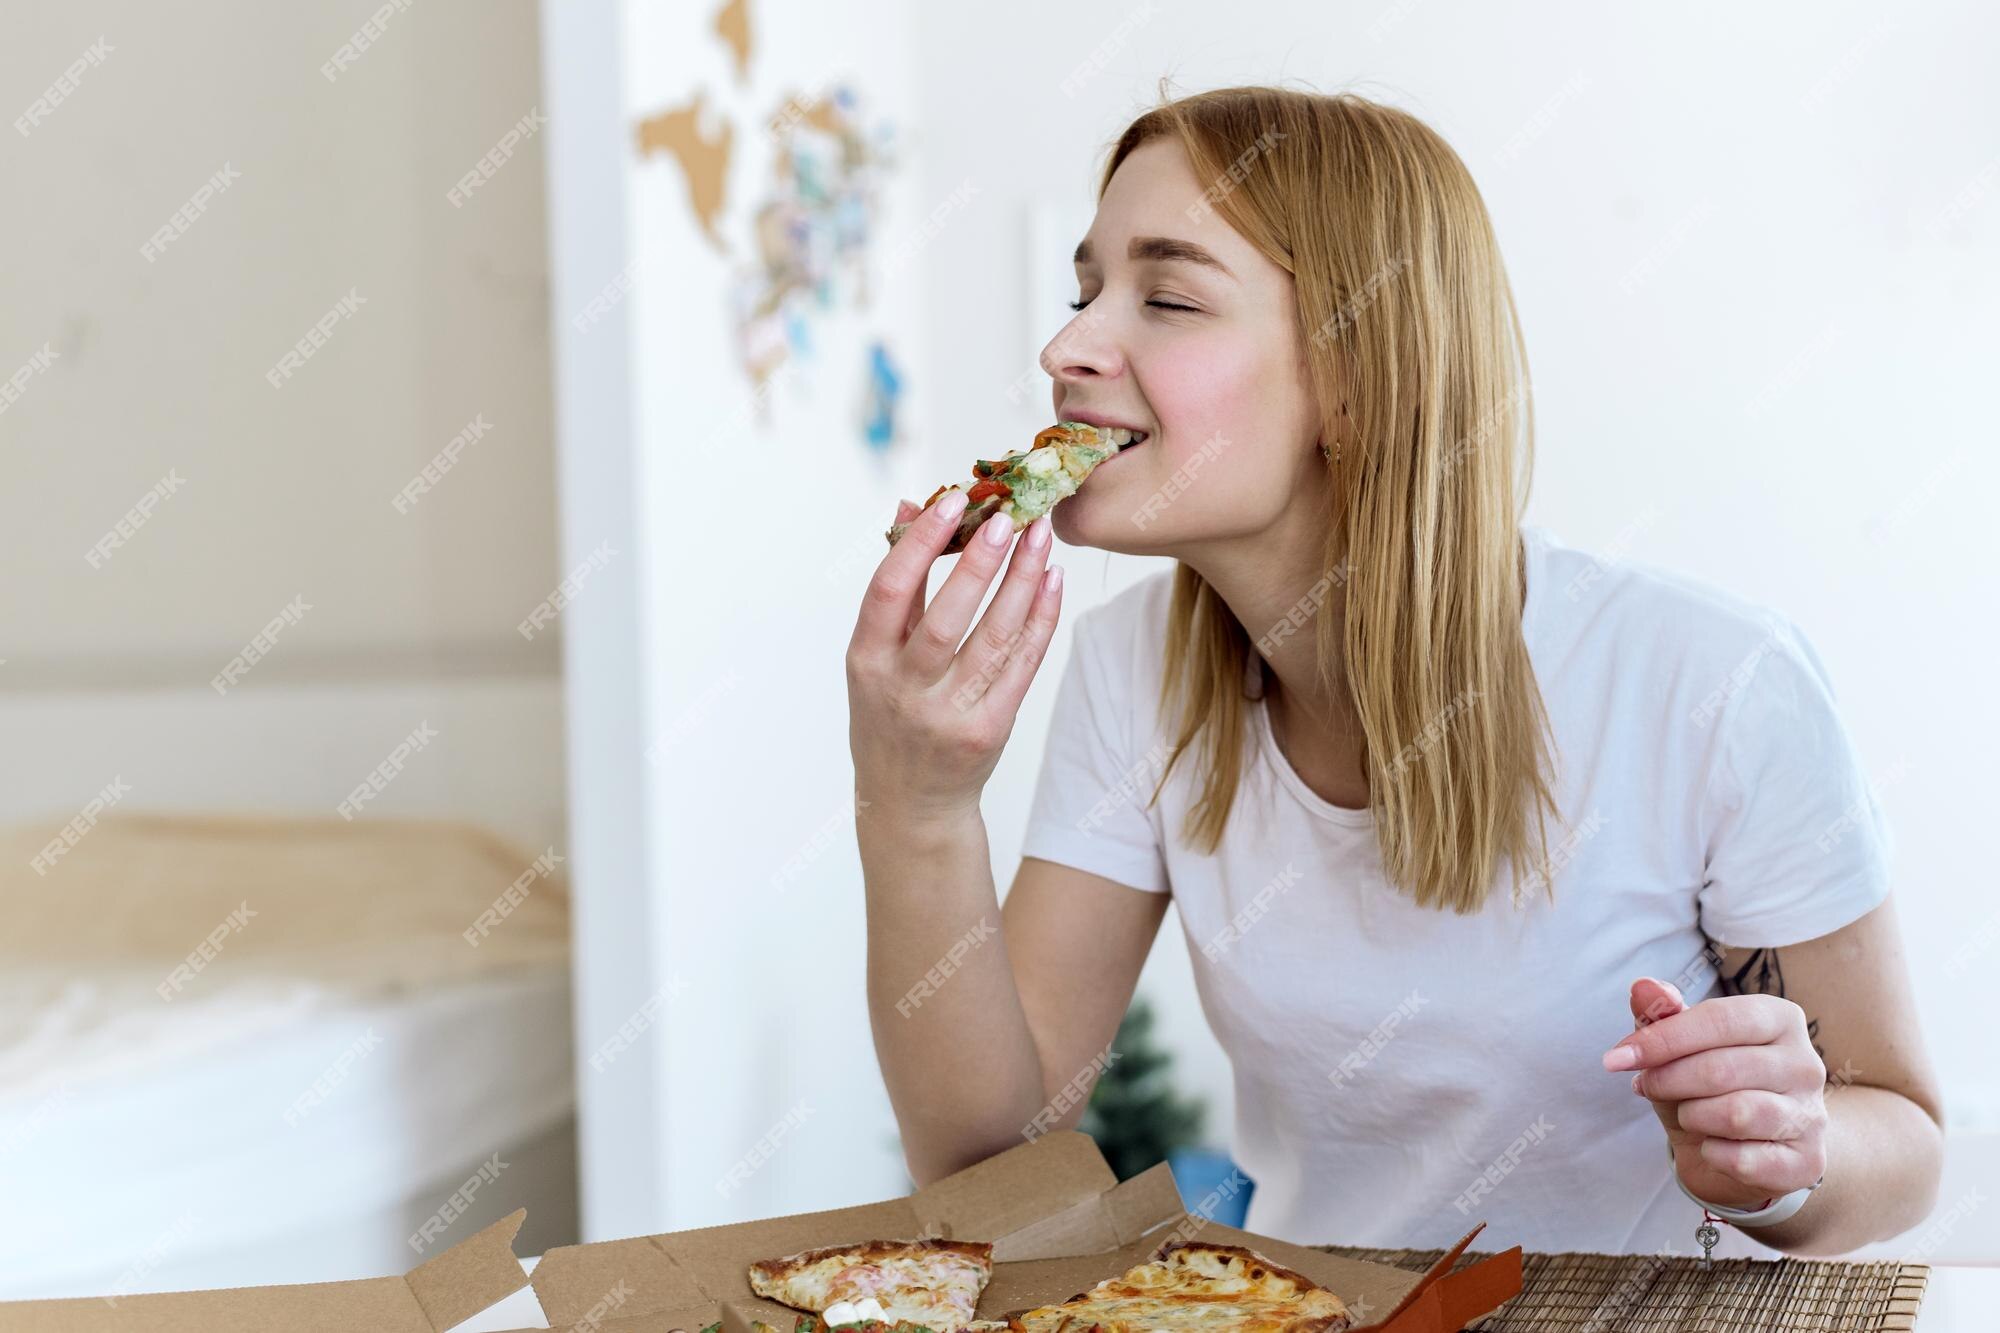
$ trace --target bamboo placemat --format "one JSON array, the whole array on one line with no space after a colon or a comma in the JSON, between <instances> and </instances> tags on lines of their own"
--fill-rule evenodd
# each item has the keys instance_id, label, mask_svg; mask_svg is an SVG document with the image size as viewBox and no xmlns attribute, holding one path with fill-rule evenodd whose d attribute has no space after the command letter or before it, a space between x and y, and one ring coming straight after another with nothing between
<instances>
[{"instance_id":1,"label":"bamboo placemat","mask_svg":"<svg viewBox=\"0 0 2000 1333\"><path fill-rule=\"evenodd\" d=\"M1911 1333L1928 1279L1928 1265L1893 1261L1858 1263L1781 1257L1773 1260L1717 1259L1710 1270L1702 1270L1698 1258L1641 1254L1523 1253L1523 1291L1498 1310L1465 1326L1470 1333L1746 1333ZM1423 1272L1446 1251L1318 1246L1331 1254ZM1458 1267L1486 1258L1488 1254L1467 1252Z\"/></svg>"}]
</instances>

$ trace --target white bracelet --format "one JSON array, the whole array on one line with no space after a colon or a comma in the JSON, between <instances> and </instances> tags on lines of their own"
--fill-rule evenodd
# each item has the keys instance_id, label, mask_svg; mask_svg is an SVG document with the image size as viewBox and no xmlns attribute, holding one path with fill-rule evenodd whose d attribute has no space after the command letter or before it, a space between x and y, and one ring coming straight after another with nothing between
<instances>
[{"instance_id":1,"label":"white bracelet","mask_svg":"<svg viewBox=\"0 0 2000 1333\"><path fill-rule=\"evenodd\" d=\"M1811 1193L1823 1183L1823 1176L1812 1184L1776 1198L1763 1208L1754 1210L1730 1208L1714 1204L1701 1199L1689 1190L1674 1169L1672 1173L1676 1184L1687 1198L1722 1219L1740 1228L1775 1225L1787 1220L1797 1213ZM1674 1152L1669 1145L1669 1157L1672 1162Z\"/></svg>"}]
</instances>

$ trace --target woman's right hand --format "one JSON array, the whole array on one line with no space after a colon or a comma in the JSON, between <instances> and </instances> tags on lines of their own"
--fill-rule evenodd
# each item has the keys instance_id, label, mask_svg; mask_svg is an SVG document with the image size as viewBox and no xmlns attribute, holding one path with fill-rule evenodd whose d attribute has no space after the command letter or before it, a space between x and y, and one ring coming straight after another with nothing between
<instances>
[{"instance_id":1,"label":"woman's right hand","mask_svg":"<svg viewBox=\"0 0 2000 1333\"><path fill-rule=\"evenodd\" d=\"M884 558L868 586L846 657L851 746L856 772L857 809L872 807L898 818L947 817L973 811L1013 727L1021 700L1045 655L1060 612L1061 569L1046 567L1052 543L1048 517L1037 519L1015 544L1006 576L969 639L966 632L1010 545L1012 521L995 514L970 541L928 607L924 604L928 571L951 537L963 507L963 491L950 491L922 514L908 501L900 501L895 522L917 519Z\"/></svg>"}]
</instances>

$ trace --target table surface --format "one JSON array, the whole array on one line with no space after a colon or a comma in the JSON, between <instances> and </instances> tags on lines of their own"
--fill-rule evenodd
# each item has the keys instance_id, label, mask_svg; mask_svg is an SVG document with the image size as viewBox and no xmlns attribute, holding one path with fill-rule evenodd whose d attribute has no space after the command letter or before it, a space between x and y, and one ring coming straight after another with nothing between
<instances>
[{"instance_id":1,"label":"table surface","mask_svg":"<svg viewBox=\"0 0 2000 1333\"><path fill-rule=\"evenodd\" d=\"M1955 1267L1933 1266L1916 1326L1920 1333L1993 1333L1996 1309L2000 1309L2000 1267ZM458 1327L451 1333L500 1333L504 1330L549 1327L531 1288L525 1288ZM523 1259L524 1270L531 1272L538 1259Z\"/></svg>"}]
</instances>

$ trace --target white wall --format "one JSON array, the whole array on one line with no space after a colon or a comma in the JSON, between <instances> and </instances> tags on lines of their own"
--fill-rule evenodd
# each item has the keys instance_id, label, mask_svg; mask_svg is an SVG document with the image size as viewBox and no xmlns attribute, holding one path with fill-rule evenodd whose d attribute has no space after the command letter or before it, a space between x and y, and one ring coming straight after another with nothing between
<instances>
[{"instance_id":1,"label":"white wall","mask_svg":"<svg viewBox=\"0 0 2000 1333\"><path fill-rule=\"evenodd\" d=\"M624 35L618 3L542 6L544 89L551 120L547 157L561 475L563 569L589 568L600 542L613 553L566 612L564 666L572 843L575 1039L583 1238L597 1239L655 1232L663 1223L664 1050L658 1029L614 1060L601 1048L669 987L653 938L665 900L653 867L645 749L647 656L642 604L644 541L635 491L642 460L635 433L628 303L612 303L594 323L575 320L625 266L629 241L623 82L618 73Z\"/></svg>"},{"instance_id":2,"label":"white wall","mask_svg":"<svg viewBox=\"0 0 2000 1333\"><path fill-rule=\"evenodd\" d=\"M12 563L0 587L0 689L101 685L200 688L296 595L311 607L247 683L360 675L555 674L557 638L523 639L514 628L556 583L545 245L539 140L529 137L502 171L455 209L445 194L539 98L531 2L415 4L393 14L361 56L329 81L320 70L381 5L368 0L295 6L216 0L191 8L112 0L88 6L13 6L0 51L0 174L7 202L0 217L0 382L48 344L55 358L0 415L0 525ZM478 415L490 428L406 514L390 499ZM350 290L366 301L277 389L265 373ZM180 483L124 545L92 567L85 553L171 472ZM151 259L141 247L225 166L235 177ZM24 135L13 123L101 38L107 49Z\"/></svg>"},{"instance_id":3,"label":"white wall","mask_svg":"<svg viewBox=\"0 0 2000 1333\"><path fill-rule=\"evenodd\" d=\"M650 540L651 739L671 745L651 796L668 912L658 942L669 975L683 975L700 1002L675 1006L669 1028L667 1196L674 1225L690 1225L884 1197L907 1187L868 1033L861 980L863 932L841 658L852 621L847 571L871 568L896 497L919 486L921 451L905 445L879 466L858 443L856 386L865 336L886 334L914 391L916 421L930 395L920 262L892 275L880 261L913 232L930 201L910 167L887 178L868 309L841 302L813 321L815 355L769 394L769 427L743 415L748 393L729 341L717 332L729 272L691 231L678 175L656 157L633 174L634 255L651 279L635 295L643 510ZM759 140L765 118L790 93L811 93L829 78L852 78L867 118L922 131L925 111L911 92L918 62L910 4L843 3L753 10L758 51L747 89L739 86L718 42L696 39L701 13L629 3L628 109L637 117L682 99L697 80L737 121L737 144L729 186L736 237L772 161ZM726 466L735 481L710 521L690 521L689 469ZM726 1194L717 1182L766 1136L784 1132L783 1151ZM795 484L810 461L812 483Z\"/></svg>"},{"instance_id":4,"label":"white wall","mask_svg":"<svg viewBox=\"0 0 2000 1333\"><path fill-rule=\"evenodd\" d=\"M848 1203L901 1188L866 1027L840 655L895 496L915 497L1048 420L1047 379L1020 405L1006 394L1066 318L1067 245L1030 247L1031 218L1088 215L1102 154L1167 73L1181 89L1293 78L1325 91L1353 87L1420 113L1466 156L1493 210L1530 340L1541 444L1529 518L1576 544L1677 568L1777 606L1800 621L1824 654L1860 744L1898 829L1903 906L1922 1000L1956 1118L1970 1124L2000 1109L1973 984L2000 960L1997 942L1952 976L1938 961L1996 919L1974 838L1995 711L1977 676L1995 652L1990 576L1970 548L1994 475L1992 424L1974 410L1997 349L1990 316L2000 284L2000 103L1982 65L2000 21L1963 3L1893 17L1853 3L1665 13L1553 2L1520 12L1438 0L1338 9L1304 3L1078 7L1032 2L1009 7L871 6L863 30L848 5L755 9L767 60L742 90L699 14L627 4L626 124L703 86L745 126L785 87L851 73L913 132L885 236L962 196L866 322L898 336L914 385L915 439L872 467L852 441L851 403L817 382L777 392L768 431L739 419L748 391L719 332L723 273L693 229L672 167L625 159L631 249L646 273L629 301L635 480L646 549L637 560L647 701L642 739L675 738L675 760L647 772L658 974L683 971L694 988L658 1031L668 1141L659 1184L663 1225ZM1202 1024L1173 921L1144 978L1181 1050L1183 1074L1229 1126L1227 1066ZM1043 673L987 794L996 878L1011 880L1055 683ZM1070 550L1066 622L1156 566ZM746 1189L719 1197L714 1180L801 1105L812 1109ZM682 505L687 470L720 460L739 478L730 503ZM755 155L738 154L726 226L742 237ZM770 878L796 850L825 842L806 874L780 894ZM852 346L857 320L835 314L821 333L828 346ZM789 483L807 460L830 463L810 490ZM595 260L607 281L626 256Z\"/></svg>"},{"instance_id":5,"label":"white wall","mask_svg":"<svg viewBox=\"0 0 2000 1333\"><path fill-rule=\"evenodd\" d=\"M855 573L865 578L898 496L921 484L920 452L906 444L872 460L859 442L860 374L867 338L883 335L920 401L928 375L917 263L891 275L883 259L916 231L923 200L909 166L886 179L866 308L846 297L811 319L812 359L776 380L760 421L728 331L728 284L750 257L750 215L774 164L765 122L786 98L846 78L860 91L865 120L917 125L910 6L752 7L754 57L743 82L703 8L548 4L544 11L552 118L565 125L554 160L557 354L562 370L565 563L575 563L607 539L617 555L568 615L582 971L578 1050L591 1052L653 994L672 993L647 1021L648 1050L579 1075L584 1112L585 1230L592 1237L701 1224L898 1194L907 1183L868 1035L860 972L862 935L841 665ZM736 129L722 222L733 253L719 256L697 227L682 175L666 156L638 157L635 125L699 90ZM718 1183L774 1129L785 1148L738 1187ZM604 313L577 317L623 276L634 282ZM806 458L820 463L812 489L785 484ZM593 920L588 903L625 893ZM711 478L727 479L726 496L703 490Z\"/></svg>"}]
</instances>

